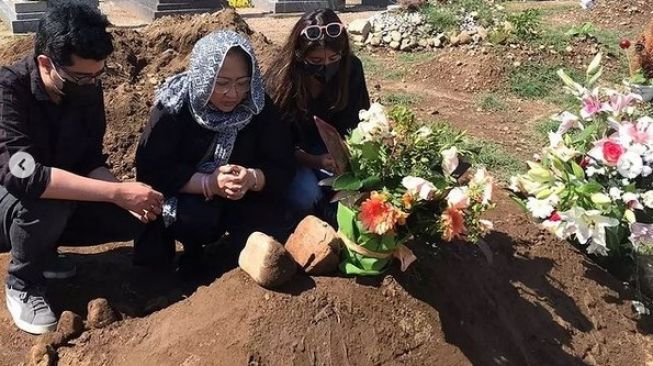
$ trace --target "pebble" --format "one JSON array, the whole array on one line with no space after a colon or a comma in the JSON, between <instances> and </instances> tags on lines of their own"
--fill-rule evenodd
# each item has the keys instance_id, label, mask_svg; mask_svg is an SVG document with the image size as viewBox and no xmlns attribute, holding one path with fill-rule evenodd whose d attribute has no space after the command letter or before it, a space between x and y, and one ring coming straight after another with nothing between
<instances>
[{"instance_id":1,"label":"pebble","mask_svg":"<svg viewBox=\"0 0 653 366\"><path fill-rule=\"evenodd\" d=\"M97 328L102 328L107 326L115 322L117 318L115 314L111 308L108 301L103 298L99 298L89 302L88 307L88 313L87 320L90 327Z\"/></svg>"}]
</instances>

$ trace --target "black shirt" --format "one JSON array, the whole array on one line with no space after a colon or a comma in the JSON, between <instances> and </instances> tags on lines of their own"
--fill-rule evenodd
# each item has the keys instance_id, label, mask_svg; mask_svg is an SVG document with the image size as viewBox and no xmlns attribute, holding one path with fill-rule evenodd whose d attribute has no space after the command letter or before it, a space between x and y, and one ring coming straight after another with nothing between
<instances>
[{"instance_id":1,"label":"black shirt","mask_svg":"<svg viewBox=\"0 0 653 366\"><path fill-rule=\"evenodd\" d=\"M44 88L34 56L27 56L13 65L0 68L0 185L4 186L8 192L17 197L40 198L49 183L51 167L60 168L79 175L85 176L98 167L105 166L106 158L102 151L103 139L106 127L104 104L102 97L98 96L94 102L83 106L71 104L65 100L57 104L50 99ZM11 174L9 167L9 161L12 155L20 151L29 153L35 160L35 172L27 178L19 178Z\"/></svg>"},{"instance_id":2,"label":"black shirt","mask_svg":"<svg viewBox=\"0 0 653 366\"><path fill-rule=\"evenodd\" d=\"M148 126L142 136L136 154L137 179L148 184L168 197L176 195L197 170L197 166L206 155L212 144L216 132L203 127L196 122L186 105L177 115L168 112L158 103L152 111ZM261 113L255 116L246 127L239 131L228 163L262 170L266 179L265 188L260 192L252 192L260 195L281 197L294 177L295 167L291 137L290 126L281 121L278 112L270 99L266 97L266 104Z\"/></svg>"},{"instance_id":3,"label":"black shirt","mask_svg":"<svg viewBox=\"0 0 653 366\"><path fill-rule=\"evenodd\" d=\"M344 137L349 131L355 129L359 122L359 111L362 109L369 109L370 105L369 95L366 85L362 63L358 57L351 55L350 75L348 89L348 99L345 108L341 110L336 110L331 108L337 95L337 82L336 78L325 86L323 94L309 102L307 117L300 121L295 121L295 139L296 145L308 151L311 150L311 146L317 143L322 143L312 116L316 115L335 127L339 132Z\"/></svg>"}]
</instances>

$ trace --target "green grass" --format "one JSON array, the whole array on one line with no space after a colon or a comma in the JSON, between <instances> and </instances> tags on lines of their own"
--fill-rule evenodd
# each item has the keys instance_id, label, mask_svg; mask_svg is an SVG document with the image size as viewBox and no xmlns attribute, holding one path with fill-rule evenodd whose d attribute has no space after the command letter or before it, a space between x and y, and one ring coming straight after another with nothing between
<instances>
[{"instance_id":1,"label":"green grass","mask_svg":"<svg viewBox=\"0 0 653 366\"><path fill-rule=\"evenodd\" d=\"M556 131L560 123L559 121L552 120L551 118L547 118L541 120L537 122L535 126L535 130L538 140L543 141L548 141L548 132Z\"/></svg>"},{"instance_id":2,"label":"green grass","mask_svg":"<svg viewBox=\"0 0 653 366\"><path fill-rule=\"evenodd\" d=\"M493 112L506 110L508 107L507 103L499 95L491 93L481 95L478 99L477 102L478 107L485 111Z\"/></svg>"},{"instance_id":3,"label":"green grass","mask_svg":"<svg viewBox=\"0 0 653 366\"><path fill-rule=\"evenodd\" d=\"M434 58L436 54L427 52L421 52L419 53L403 53L399 54L398 59L399 62L407 64L418 64L426 62Z\"/></svg>"},{"instance_id":4,"label":"green grass","mask_svg":"<svg viewBox=\"0 0 653 366\"><path fill-rule=\"evenodd\" d=\"M394 81L402 80L404 78L408 75L408 72L404 69L398 69L390 72L385 75L385 79L391 80Z\"/></svg>"},{"instance_id":5,"label":"green grass","mask_svg":"<svg viewBox=\"0 0 653 366\"><path fill-rule=\"evenodd\" d=\"M358 55L362 63L364 71L365 69L365 74L371 76L375 76L379 75L382 71L381 64L371 56L367 55L362 55Z\"/></svg>"},{"instance_id":6,"label":"green grass","mask_svg":"<svg viewBox=\"0 0 653 366\"><path fill-rule=\"evenodd\" d=\"M503 147L498 144L482 139L475 138L467 135L460 147L465 150L472 151L476 157L472 163L475 165L483 165L497 177L503 181L507 182L511 176L525 171L525 163L507 151ZM435 125L442 129L445 134L453 136L457 134L450 124L443 122L436 122Z\"/></svg>"},{"instance_id":7,"label":"green grass","mask_svg":"<svg viewBox=\"0 0 653 366\"><path fill-rule=\"evenodd\" d=\"M567 68L563 65L542 65L534 63L530 63L518 67L512 70L509 76L509 88L512 93L521 98L535 100L535 99L546 100L555 103L563 103L563 106L568 106L573 99L566 93L562 91L563 84L556 73L558 69L563 68L574 80L581 80L579 71Z\"/></svg>"},{"instance_id":8,"label":"green grass","mask_svg":"<svg viewBox=\"0 0 653 366\"><path fill-rule=\"evenodd\" d=\"M391 106L398 105L410 107L421 101L421 97L415 94L403 92L393 92L385 94L381 97L381 103L385 105Z\"/></svg>"},{"instance_id":9,"label":"green grass","mask_svg":"<svg viewBox=\"0 0 653 366\"><path fill-rule=\"evenodd\" d=\"M477 11L479 23L488 29L494 22L494 17L497 12L495 8L485 0L458 0L441 4L435 4L423 7L421 10L426 17L427 21L434 26L437 31L445 32L459 29L460 23L459 11L464 8L467 13Z\"/></svg>"}]
</instances>

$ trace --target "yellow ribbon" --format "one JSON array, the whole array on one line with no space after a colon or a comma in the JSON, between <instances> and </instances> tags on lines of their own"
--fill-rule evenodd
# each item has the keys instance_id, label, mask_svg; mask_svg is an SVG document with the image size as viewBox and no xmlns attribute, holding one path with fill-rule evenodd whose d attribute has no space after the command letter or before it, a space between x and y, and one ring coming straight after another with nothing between
<instances>
[{"instance_id":1,"label":"yellow ribbon","mask_svg":"<svg viewBox=\"0 0 653 366\"><path fill-rule=\"evenodd\" d=\"M402 244L400 244L393 252L378 252L370 250L357 244L350 239L342 232L338 230L338 235L342 240L346 247L354 252L364 256L380 259L386 259L392 257L399 259L402 273L404 271L417 259L411 249Z\"/></svg>"}]
</instances>

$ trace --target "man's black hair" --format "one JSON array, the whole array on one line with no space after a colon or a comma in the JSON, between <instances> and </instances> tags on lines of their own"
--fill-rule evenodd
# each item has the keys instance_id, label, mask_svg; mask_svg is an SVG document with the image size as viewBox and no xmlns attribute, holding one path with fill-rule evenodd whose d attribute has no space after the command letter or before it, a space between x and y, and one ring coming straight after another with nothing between
<instances>
[{"instance_id":1,"label":"man's black hair","mask_svg":"<svg viewBox=\"0 0 653 366\"><path fill-rule=\"evenodd\" d=\"M105 60L113 51L112 36L106 29L110 24L107 18L98 10L87 4L76 1L63 1L57 3L47 10L45 16L40 20L35 38L35 56L44 55L48 56L57 64L69 67L72 63L71 55L75 54L79 57L84 59Z\"/></svg>"}]
</instances>

